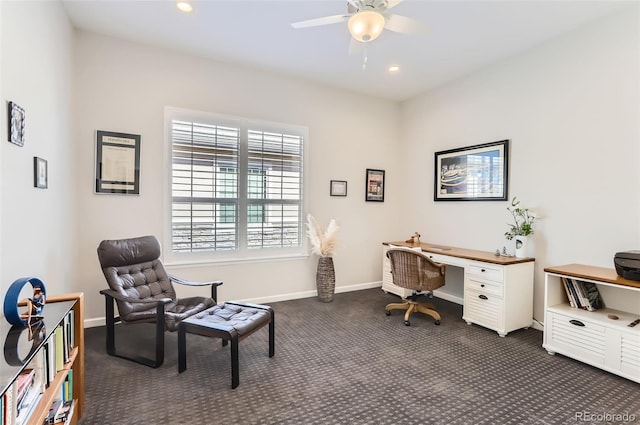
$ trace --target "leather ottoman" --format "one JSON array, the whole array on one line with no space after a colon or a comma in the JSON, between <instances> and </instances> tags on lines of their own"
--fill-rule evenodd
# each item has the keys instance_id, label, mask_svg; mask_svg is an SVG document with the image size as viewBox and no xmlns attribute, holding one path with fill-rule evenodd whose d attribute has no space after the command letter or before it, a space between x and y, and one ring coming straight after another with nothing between
<instances>
[{"instance_id":1,"label":"leather ottoman","mask_svg":"<svg viewBox=\"0 0 640 425\"><path fill-rule=\"evenodd\" d=\"M181 322L178 329L178 359L179 373L186 371L186 334L189 333L212 337L221 338L225 347L231 341L232 383L232 388L236 388L239 384L238 342L264 326L269 324L269 357L273 357L275 352L274 331L274 312L271 307L263 305L237 302L225 302L209 308Z\"/></svg>"}]
</instances>

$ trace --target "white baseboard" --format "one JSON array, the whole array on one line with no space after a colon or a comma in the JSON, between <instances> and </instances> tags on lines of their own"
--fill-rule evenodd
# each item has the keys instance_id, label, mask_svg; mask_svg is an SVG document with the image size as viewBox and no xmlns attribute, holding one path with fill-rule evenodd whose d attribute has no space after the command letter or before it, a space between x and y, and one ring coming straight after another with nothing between
<instances>
[{"instance_id":1,"label":"white baseboard","mask_svg":"<svg viewBox=\"0 0 640 425\"><path fill-rule=\"evenodd\" d=\"M317 291L311 290L265 297L253 298L246 299L242 301L260 304L266 304L274 302L305 298L317 296ZM340 293L376 288L381 288L382 281L342 286L337 286L335 292ZM463 305L463 298L454 294L438 291L434 291L434 296L448 301ZM87 319L84 320L84 327L87 328L105 326L106 322L105 317L97 317L99 318ZM542 323L534 319L531 327L540 331L544 331L544 327Z\"/></svg>"},{"instance_id":2,"label":"white baseboard","mask_svg":"<svg viewBox=\"0 0 640 425\"><path fill-rule=\"evenodd\" d=\"M309 291L304 291L264 297L242 299L242 301L260 304L265 304L282 301L313 297L317 296L317 290L311 290ZM381 287L382 283L382 281L374 282L343 286L337 286L335 290L336 293L341 293ZM87 328L103 326L107 323L105 317L98 317L100 318L86 319L84 321L84 327Z\"/></svg>"},{"instance_id":3,"label":"white baseboard","mask_svg":"<svg viewBox=\"0 0 640 425\"><path fill-rule=\"evenodd\" d=\"M435 297L443 299L460 305L463 305L463 297L461 297L457 295L445 292L441 292L436 290L433 294L434 296Z\"/></svg>"},{"instance_id":4,"label":"white baseboard","mask_svg":"<svg viewBox=\"0 0 640 425\"><path fill-rule=\"evenodd\" d=\"M84 321L84 328L90 328L94 327L105 326L106 325L106 321L105 317L98 317L100 318L86 319Z\"/></svg>"},{"instance_id":5,"label":"white baseboard","mask_svg":"<svg viewBox=\"0 0 640 425\"><path fill-rule=\"evenodd\" d=\"M544 325L538 321L534 319L533 321L532 328L540 331L544 331Z\"/></svg>"}]
</instances>

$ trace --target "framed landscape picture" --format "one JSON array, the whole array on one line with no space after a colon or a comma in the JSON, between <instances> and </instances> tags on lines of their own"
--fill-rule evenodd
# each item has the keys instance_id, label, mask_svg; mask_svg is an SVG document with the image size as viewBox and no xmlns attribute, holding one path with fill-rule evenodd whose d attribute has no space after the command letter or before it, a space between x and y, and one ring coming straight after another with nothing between
<instances>
[{"instance_id":1,"label":"framed landscape picture","mask_svg":"<svg viewBox=\"0 0 640 425\"><path fill-rule=\"evenodd\" d=\"M509 139L495 142L448 150L435 153L434 201L485 201L490 200L503 201L508 199L508 163Z\"/></svg>"}]
</instances>

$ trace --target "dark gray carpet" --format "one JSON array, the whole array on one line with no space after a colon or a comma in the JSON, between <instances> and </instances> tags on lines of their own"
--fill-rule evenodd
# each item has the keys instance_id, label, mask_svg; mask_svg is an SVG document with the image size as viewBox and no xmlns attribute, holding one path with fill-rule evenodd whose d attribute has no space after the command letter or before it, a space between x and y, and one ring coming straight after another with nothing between
<instances>
[{"instance_id":1,"label":"dark gray carpet","mask_svg":"<svg viewBox=\"0 0 640 425\"><path fill-rule=\"evenodd\" d=\"M167 333L167 359L161 368L153 369L106 355L104 345L104 328L86 329L86 410L80 424L370 424L388 425L411 424L505 424L640 423L640 385L559 355L551 356L541 347L542 333L533 329L516 331L501 339L495 332L463 322L461 306L435 298L435 303L442 316L442 324L437 327L429 317L414 314L411 327L404 326L401 312L396 311L388 318L384 313L384 305L398 299L377 289L336 294L333 303L322 303L313 298L272 303L276 316L276 355L268 359L267 329L263 328L240 343L240 387L231 390L229 346L222 348L220 341L187 334L188 368L182 375L177 372L177 334ZM152 327L120 326L125 337L124 347L151 346Z\"/></svg>"}]
</instances>

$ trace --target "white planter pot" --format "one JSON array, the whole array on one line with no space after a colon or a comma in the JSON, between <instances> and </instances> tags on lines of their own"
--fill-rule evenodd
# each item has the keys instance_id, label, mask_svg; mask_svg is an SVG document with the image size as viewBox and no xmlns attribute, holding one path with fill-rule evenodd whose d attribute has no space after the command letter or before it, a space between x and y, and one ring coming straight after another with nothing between
<instances>
[{"instance_id":1,"label":"white planter pot","mask_svg":"<svg viewBox=\"0 0 640 425\"><path fill-rule=\"evenodd\" d=\"M528 240L528 236L525 236L517 235L514 237L515 241L515 256L518 258L522 258L527 257L528 253L528 246L529 242Z\"/></svg>"}]
</instances>

